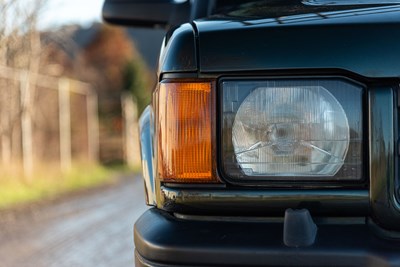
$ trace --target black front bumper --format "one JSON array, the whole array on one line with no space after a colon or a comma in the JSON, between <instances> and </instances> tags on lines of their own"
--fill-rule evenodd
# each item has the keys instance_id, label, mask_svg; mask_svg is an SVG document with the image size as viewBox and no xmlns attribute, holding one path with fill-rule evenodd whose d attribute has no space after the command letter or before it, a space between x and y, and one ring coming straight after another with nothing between
<instances>
[{"instance_id":1,"label":"black front bumper","mask_svg":"<svg viewBox=\"0 0 400 267\"><path fill-rule=\"evenodd\" d=\"M255 221L236 221L188 220L179 219L163 211L154 208L145 212L135 224L134 235L136 250L136 266L276 266L400 266L400 240L383 238L366 223L343 220L339 223L326 222L318 223L318 231L315 243L310 247L292 248L283 245L283 223L279 222Z\"/></svg>"}]
</instances>

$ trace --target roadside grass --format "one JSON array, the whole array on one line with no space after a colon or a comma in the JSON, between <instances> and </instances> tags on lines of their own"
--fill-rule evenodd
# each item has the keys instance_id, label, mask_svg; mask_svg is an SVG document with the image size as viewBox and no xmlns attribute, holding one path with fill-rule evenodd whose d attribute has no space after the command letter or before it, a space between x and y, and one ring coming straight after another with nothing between
<instances>
[{"instance_id":1,"label":"roadside grass","mask_svg":"<svg viewBox=\"0 0 400 267\"><path fill-rule=\"evenodd\" d=\"M10 208L15 205L22 204L45 199L49 199L65 193L102 185L115 182L117 177L117 173L132 171L125 167L120 166L106 167L100 165L79 163L74 165L68 172L61 172L57 166L44 166L36 167L34 173L28 177L24 177L22 169L14 166L0 169L0 209Z\"/></svg>"}]
</instances>

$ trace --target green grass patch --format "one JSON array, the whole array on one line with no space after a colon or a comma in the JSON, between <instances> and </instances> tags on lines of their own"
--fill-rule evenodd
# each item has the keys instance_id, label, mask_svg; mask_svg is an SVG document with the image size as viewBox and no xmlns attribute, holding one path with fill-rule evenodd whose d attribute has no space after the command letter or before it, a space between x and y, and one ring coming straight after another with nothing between
<instances>
[{"instance_id":1,"label":"green grass patch","mask_svg":"<svg viewBox=\"0 0 400 267\"><path fill-rule=\"evenodd\" d=\"M44 166L40 168L36 168L35 172L29 177L24 177L21 169L16 167L5 170L0 169L0 209L8 208L14 205L51 198L64 193L83 189L114 182L116 178L117 173L128 171L122 168L107 168L103 166L91 164L75 164L71 170L63 173L58 168L58 166Z\"/></svg>"},{"instance_id":2,"label":"green grass patch","mask_svg":"<svg viewBox=\"0 0 400 267\"><path fill-rule=\"evenodd\" d=\"M110 182L112 179L111 169L107 169L101 166L93 166L88 168L82 167L74 167L71 171L67 173L64 182L64 187L68 190L73 190L95 186L106 182Z\"/></svg>"}]
</instances>

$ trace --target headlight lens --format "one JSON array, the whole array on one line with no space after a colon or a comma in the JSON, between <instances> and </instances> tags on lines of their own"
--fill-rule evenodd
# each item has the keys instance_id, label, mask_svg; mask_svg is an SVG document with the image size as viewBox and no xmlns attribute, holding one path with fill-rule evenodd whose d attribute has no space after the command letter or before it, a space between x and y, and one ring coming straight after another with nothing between
<instances>
[{"instance_id":1,"label":"headlight lens","mask_svg":"<svg viewBox=\"0 0 400 267\"><path fill-rule=\"evenodd\" d=\"M224 171L232 178L247 179L251 176L255 179L290 179L304 180L361 179L361 141L362 137L361 126L361 111L362 87L342 80L298 80L238 81L226 81L222 82L223 92L223 118Z\"/></svg>"}]
</instances>

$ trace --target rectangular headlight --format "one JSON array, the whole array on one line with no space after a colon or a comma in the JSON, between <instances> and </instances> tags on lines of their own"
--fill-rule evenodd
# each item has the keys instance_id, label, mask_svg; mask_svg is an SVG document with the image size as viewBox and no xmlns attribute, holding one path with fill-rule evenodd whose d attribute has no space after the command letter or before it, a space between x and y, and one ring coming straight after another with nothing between
<instances>
[{"instance_id":1,"label":"rectangular headlight","mask_svg":"<svg viewBox=\"0 0 400 267\"><path fill-rule=\"evenodd\" d=\"M241 181L252 180L330 181L337 180L360 180L362 176L362 109L363 87L344 79L273 79L269 80L225 80L221 81L222 93L222 155L223 175L229 179Z\"/></svg>"}]
</instances>

